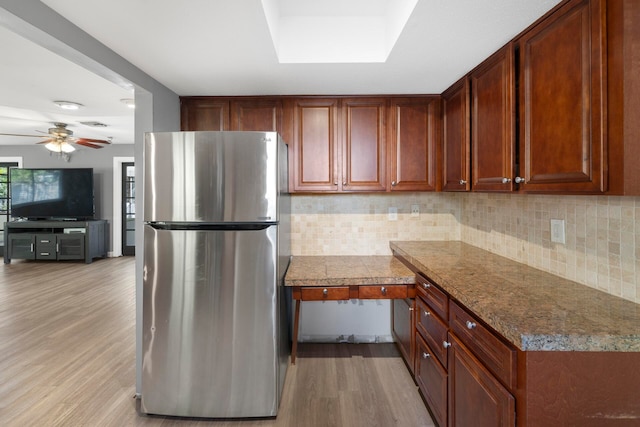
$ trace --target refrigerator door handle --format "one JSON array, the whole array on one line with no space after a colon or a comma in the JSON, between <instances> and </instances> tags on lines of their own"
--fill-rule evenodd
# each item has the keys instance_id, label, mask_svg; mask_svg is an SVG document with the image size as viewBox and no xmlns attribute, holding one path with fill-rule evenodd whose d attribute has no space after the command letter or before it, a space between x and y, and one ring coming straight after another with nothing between
<instances>
[{"instance_id":1,"label":"refrigerator door handle","mask_svg":"<svg viewBox=\"0 0 640 427\"><path fill-rule=\"evenodd\" d=\"M277 225L277 223L227 223L221 224L199 223L185 223L163 222L150 222L146 224L155 229L171 231L172 230L189 230L212 231L240 231L244 230L251 231L257 231L266 229L273 225Z\"/></svg>"}]
</instances>

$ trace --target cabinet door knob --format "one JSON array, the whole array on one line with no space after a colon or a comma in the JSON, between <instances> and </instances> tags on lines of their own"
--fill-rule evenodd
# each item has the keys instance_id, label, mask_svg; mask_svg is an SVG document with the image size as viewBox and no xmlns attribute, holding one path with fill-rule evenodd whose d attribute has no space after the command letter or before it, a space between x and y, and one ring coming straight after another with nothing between
<instances>
[{"instance_id":1,"label":"cabinet door knob","mask_svg":"<svg viewBox=\"0 0 640 427\"><path fill-rule=\"evenodd\" d=\"M381 287L381 291L382 295L386 295L387 291L388 290L384 287Z\"/></svg>"},{"instance_id":2,"label":"cabinet door knob","mask_svg":"<svg viewBox=\"0 0 640 427\"><path fill-rule=\"evenodd\" d=\"M424 311L424 315L428 317L429 316L432 314L428 311Z\"/></svg>"},{"instance_id":3,"label":"cabinet door knob","mask_svg":"<svg viewBox=\"0 0 640 427\"><path fill-rule=\"evenodd\" d=\"M326 288L324 288L322 292L324 296L328 295L328 289Z\"/></svg>"},{"instance_id":4,"label":"cabinet door knob","mask_svg":"<svg viewBox=\"0 0 640 427\"><path fill-rule=\"evenodd\" d=\"M467 181L462 179L459 181L460 185L466 185L467 183Z\"/></svg>"},{"instance_id":5,"label":"cabinet door knob","mask_svg":"<svg viewBox=\"0 0 640 427\"><path fill-rule=\"evenodd\" d=\"M466 325L468 329L473 329L477 326L475 322L469 321L468 322L467 320Z\"/></svg>"},{"instance_id":6,"label":"cabinet door knob","mask_svg":"<svg viewBox=\"0 0 640 427\"><path fill-rule=\"evenodd\" d=\"M430 357L430 354L425 352L423 352L422 355L423 359L426 359Z\"/></svg>"},{"instance_id":7,"label":"cabinet door knob","mask_svg":"<svg viewBox=\"0 0 640 427\"><path fill-rule=\"evenodd\" d=\"M396 186L397 184L397 182L396 181L392 181L391 184L392 186Z\"/></svg>"},{"instance_id":8,"label":"cabinet door knob","mask_svg":"<svg viewBox=\"0 0 640 427\"><path fill-rule=\"evenodd\" d=\"M525 181L525 179L521 177L516 177L515 179L515 183L520 184L520 183L524 183Z\"/></svg>"},{"instance_id":9,"label":"cabinet door knob","mask_svg":"<svg viewBox=\"0 0 640 427\"><path fill-rule=\"evenodd\" d=\"M502 179L502 183L505 184L510 183L511 181L511 179L506 177L503 177Z\"/></svg>"},{"instance_id":10,"label":"cabinet door knob","mask_svg":"<svg viewBox=\"0 0 640 427\"><path fill-rule=\"evenodd\" d=\"M343 181L342 185L345 186L347 186L347 182L345 181Z\"/></svg>"},{"instance_id":11,"label":"cabinet door knob","mask_svg":"<svg viewBox=\"0 0 640 427\"><path fill-rule=\"evenodd\" d=\"M443 341L443 347L446 348L451 347L451 343L446 341Z\"/></svg>"},{"instance_id":12,"label":"cabinet door knob","mask_svg":"<svg viewBox=\"0 0 640 427\"><path fill-rule=\"evenodd\" d=\"M30 252L34 252L34 245L32 242L30 245Z\"/></svg>"},{"instance_id":13,"label":"cabinet door knob","mask_svg":"<svg viewBox=\"0 0 640 427\"><path fill-rule=\"evenodd\" d=\"M336 181L334 181L334 185L337 186L338 184L338 182Z\"/></svg>"},{"instance_id":14,"label":"cabinet door knob","mask_svg":"<svg viewBox=\"0 0 640 427\"><path fill-rule=\"evenodd\" d=\"M423 283L423 287L426 289L430 288L431 285L428 283Z\"/></svg>"},{"instance_id":15,"label":"cabinet door knob","mask_svg":"<svg viewBox=\"0 0 640 427\"><path fill-rule=\"evenodd\" d=\"M413 307L409 307L408 311L409 310L410 311L414 311L414 308Z\"/></svg>"}]
</instances>

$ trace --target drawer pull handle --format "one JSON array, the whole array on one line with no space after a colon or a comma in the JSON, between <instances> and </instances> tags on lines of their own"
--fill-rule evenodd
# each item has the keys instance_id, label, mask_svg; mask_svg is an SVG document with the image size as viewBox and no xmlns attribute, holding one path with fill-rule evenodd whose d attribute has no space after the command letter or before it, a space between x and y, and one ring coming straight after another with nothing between
<instances>
[{"instance_id":1,"label":"drawer pull handle","mask_svg":"<svg viewBox=\"0 0 640 427\"><path fill-rule=\"evenodd\" d=\"M386 295L387 291L388 290L384 287L381 287L381 291L382 295Z\"/></svg>"},{"instance_id":2,"label":"drawer pull handle","mask_svg":"<svg viewBox=\"0 0 640 427\"><path fill-rule=\"evenodd\" d=\"M430 288L431 285L428 283L423 283L423 287L426 289Z\"/></svg>"},{"instance_id":3,"label":"drawer pull handle","mask_svg":"<svg viewBox=\"0 0 640 427\"><path fill-rule=\"evenodd\" d=\"M51 255L47 252L43 252L42 251L41 256L48 256Z\"/></svg>"},{"instance_id":4,"label":"drawer pull handle","mask_svg":"<svg viewBox=\"0 0 640 427\"><path fill-rule=\"evenodd\" d=\"M424 311L424 315L427 317L431 315L432 314L428 311Z\"/></svg>"},{"instance_id":5,"label":"drawer pull handle","mask_svg":"<svg viewBox=\"0 0 640 427\"><path fill-rule=\"evenodd\" d=\"M430 357L430 354L425 352L423 352L422 355L423 359L426 359Z\"/></svg>"},{"instance_id":6,"label":"drawer pull handle","mask_svg":"<svg viewBox=\"0 0 640 427\"><path fill-rule=\"evenodd\" d=\"M471 330L472 329L473 329L477 326L475 322L469 321L467 321L466 324L467 328Z\"/></svg>"},{"instance_id":7,"label":"drawer pull handle","mask_svg":"<svg viewBox=\"0 0 640 427\"><path fill-rule=\"evenodd\" d=\"M443 341L443 346L445 349L449 347L451 347L451 343L446 341Z\"/></svg>"},{"instance_id":8,"label":"drawer pull handle","mask_svg":"<svg viewBox=\"0 0 640 427\"><path fill-rule=\"evenodd\" d=\"M41 240L41 243L48 243L51 241L47 240Z\"/></svg>"},{"instance_id":9,"label":"drawer pull handle","mask_svg":"<svg viewBox=\"0 0 640 427\"><path fill-rule=\"evenodd\" d=\"M322 292L324 296L328 295L328 289L324 288Z\"/></svg>"}]
</instances>

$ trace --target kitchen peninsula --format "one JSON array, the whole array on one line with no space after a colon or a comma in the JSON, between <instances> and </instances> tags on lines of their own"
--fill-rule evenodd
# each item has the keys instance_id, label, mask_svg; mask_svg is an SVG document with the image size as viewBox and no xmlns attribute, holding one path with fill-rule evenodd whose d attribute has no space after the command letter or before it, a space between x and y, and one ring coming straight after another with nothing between
<instances>
[{"instance_id":1,"label":"kitchen peninsula","mask_svg":"<svg viewBox=\"0 0 640 427\"><path fill-rule=\"evenodd\" d=\"M415 241L411 242L391 242L390 247L396 258L417 274L414 295L406 294L414 303L409 312L414 338L411 351L403 356L417 383L434 418L439 425L465 425L466 421L477 422L486 415L488 425L544 426L549 425L603 426L637 422L640 416L640 305L536 269L457 241ZM407 280L406 271L399 276L388 274L368 282L372 276L362 265L382 267L381 257L294 257L285 285L294 287L294 300L305 300L302 290L317 288L320 297L329 295L333 286L352 286L362 281L372 284L383 279ZM339 269L327 260L340 259ZM348 290L345 299L357 297Z\"/></svg>"}]
</instances>

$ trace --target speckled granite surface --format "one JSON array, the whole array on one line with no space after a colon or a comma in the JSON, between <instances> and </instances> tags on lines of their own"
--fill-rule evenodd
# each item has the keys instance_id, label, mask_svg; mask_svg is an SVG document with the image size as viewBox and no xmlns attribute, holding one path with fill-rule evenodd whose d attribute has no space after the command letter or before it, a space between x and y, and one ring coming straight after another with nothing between
<instances>
[{"instance_id":1,"label":"speckled granite surface","mask_svg":"<svg viewBox=\"0 0 640 427\"><path fill-rule=\"evenodd\" d=\"M640 352L640 305L556 276L460 242L391 242L390 246L393 251L407 259L412 264L520 349L527 351L623 351Z\"/></svg>"},{"instance_id":2,"label":"speckled granite surface","mask_svg":"<svg viewBox=\"0 0 640 427\"><path fill-rule=\"evenodd\" d=\"M285 286L340 286L386 284L415 284L415 275L403 264L393 256L294 256L285 277Z\"/></svg>"}]
</instances>

